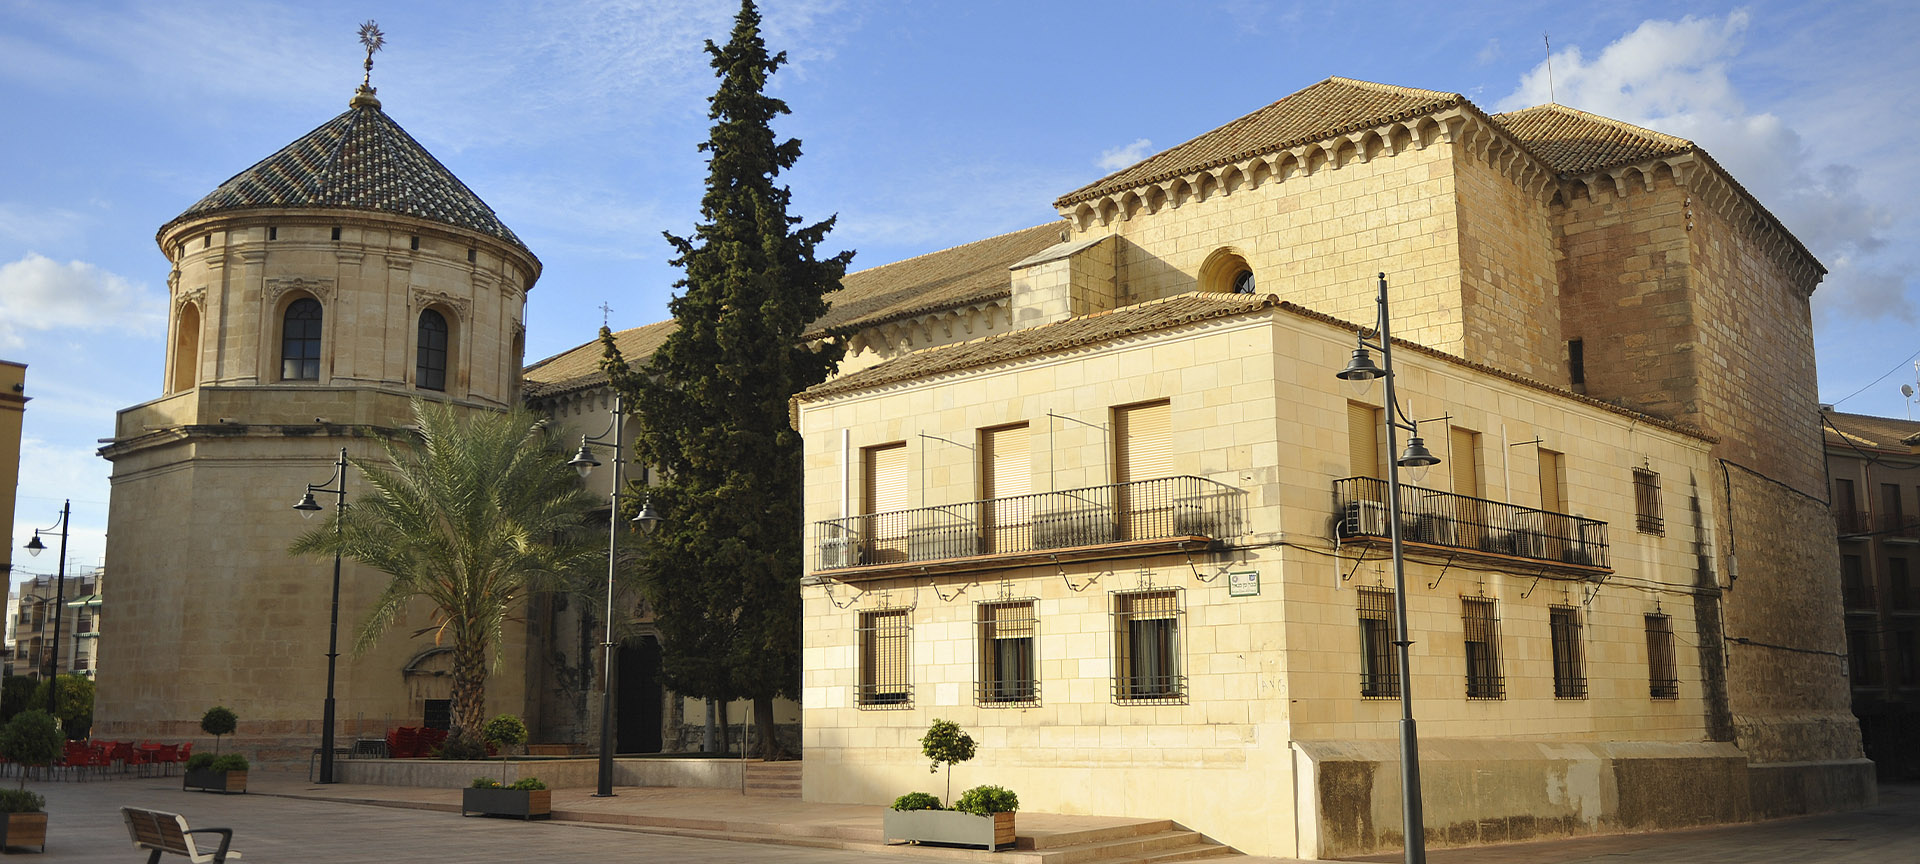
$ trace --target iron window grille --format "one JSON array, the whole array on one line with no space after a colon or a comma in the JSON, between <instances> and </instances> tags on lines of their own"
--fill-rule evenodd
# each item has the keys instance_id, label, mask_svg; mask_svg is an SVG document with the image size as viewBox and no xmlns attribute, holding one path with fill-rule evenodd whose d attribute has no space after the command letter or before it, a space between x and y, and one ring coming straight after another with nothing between
<instances>
[{"instance_id":1,"label":"iron window grille","mask_svg":"<svg viewBox=\"0 0 1920 864\"><path fill-rule=\"evenodd\" d=\"M1585 699L1589 693L1585 674L1580 612L1577 608L1556 606L1549 609L1555 697L1561 699Z\"/></svg>"},{"instance_id":2,"label":"iron window grille","mask_svg":"<svg viewBox=\"0 0 1920 864\"><path fill-rule=\"evenodd\" d=\"M1394 642L1393 592L1387 588L1358 588L1357 597L1361 650L1361 696L1368 699L1393 699L1399 697L1398 659Z\"/></svg>"},{"instance_id":3,"label":"iron window grille","mask_svg":"<svg viewBox=\"0 0 1920 864\"><path fill-rule=\"evenodd\" d=\"M977 701L982 707L1023 707L1039 704L1039 691L1037 673L1037 623L1034 600L977 604L978 647L979 651Z\"/></svg>"},{"instance_id":4,"label":"iron window grille","mask_svg":"<svg viewBox=\"0 0 1920 864\"><path fill-rule=\"evenodd\" d=\"M1637 525L1639 532L1657 535L1664 535L1664 520L1662 514L1660 495L1660 478L1657 473L1642 469L1634 469L1633 474Z\"/></svg>"},{"instance_id":5,"label":"iron window grille","mask_svg":"<svg viewBox=\"0 0 1920 864\"><path fill-rule=\"evenodd\" d=\"M912 693L909 658L911 627L907 609L860 612L857 631L859 650L859 681L855 703L862 708L910 708Z\"/></svg>"},{"instance_id":6,"label":"iron window grille","mask_svg":"<svg viewBox=\"0 0 1920 864\"><path fill-rule=\"evenodd\" d=\"M1186 681L1180 670L1179 636L1181 615L1178 588L1114 594L1115 674L1113 684L1115 702L1125 704L1181 704L1186 699Z\"/></svg>"},{"instance_id":7,"label":"iron window grille","mask_svg":"<svg viewBox=\"0 0 1920 864\"><path fill-rule=\"evenodd\" d=\"M1505 695L1500 653L1498 619L1494 600L1486 598L1462 597L1462 603L1465 640L1466 678L1466 696L1472 699L1503 699Z\"/></svg>"},{"instance_id":8,"label":"iron window grille","mask_svg":"<svg viewBox=\"0 0 1920 864\"><path fill-rule=\"evenodd\" d=\"M1650 695L1654 699L1677 699L1679 694L1671 617L1663 614L1653 614L1645 616L1648 654Z\"/></svg>"}]
</instances>

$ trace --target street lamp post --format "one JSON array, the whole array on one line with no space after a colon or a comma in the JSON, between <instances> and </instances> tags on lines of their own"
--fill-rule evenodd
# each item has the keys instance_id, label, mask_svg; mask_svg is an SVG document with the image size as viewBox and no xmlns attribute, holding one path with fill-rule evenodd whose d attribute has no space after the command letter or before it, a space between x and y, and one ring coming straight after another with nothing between
<instances>
[{"instance_id":1,"label":"street lamp post","mask_svg":"<svg viewBox=\"0 0 1920 864\"><path fill-rule=\"evenodd\" d=\"M616 538L624 461L624 398L616 392L614 397L610 429L596 436L583 435L580 450L568 464L576 469L584 480L600 463L594 456L589 444L595 443L613 447L613 474L610 497L608 555L603 650L603 693L598 764L597 790L592 797L612 797L613 752L611 660L614 648L614 609L613 598L616 568ZM657 527L661 517L652 509L649 499L632 521L649 537Z\"/></svg>"},{"instance_id":2,"label":"street lamp post","mask_svg":"<svg viewBox=\"0 0 1920 864\"><path fill-rule=\"evenodd\" d=\"M1402 717L1399 725L1406 864L1425 864L1424 825L1416 724L1413 715L1409 650L1412 643L1408 622L1399 486L1399 468L1404 466L1421 472L1441 461L1428 451L1418 433L1417 421L1409 419L1396 400L1386 276L1380 272L1378 279L1376 342L1370 343L1362 330L1350 364L1335 376L1363 387L1374 378L1384 378L1388 453L1393 453L1398 446L1397 432L1405 428L1410 437L1406 451L1393 461L1388 470L1388 520L1395 587L1398 674ZM1382 366L1375 366L1367 352L1372 347L1382 353Z\"/></svg>"},{"instance_id":3,"label":"street lamp post","mask_svg":"<svg viewBox=\"0 0 1920 864\"><path fill-rule=\"evenodd\" d=\"M54 631L52 645L52 674L49 680L48 707L49 715L57 718L59 668L58 664L61 635L61 614L64 609L64 586L71 507L70 499L63 502L62 513L56 525L47 529L37 529L25 548L33 556L37 556L46 548L40 539L41 533L49 533L57 527L61 538L56 580L56 597L54 611Z\"/></svg>"},{"instance_id":4,"label":"street lamp post","mask_svg":"<svg viewBox=\"0 0 1920 864\"><path fill-rule=\"evenodd\" d=\"M306 484L306 491L294 507L306 519L323 509L313 498L315 491L336 495L335 535L326 688L324 705L319 778L321 784L335 783L335 688L337 657L337 640L341 570L341 541L346 503L347 450L343 447L339 452L334 475L322 484Z\"/></svg>"}]
</instances>

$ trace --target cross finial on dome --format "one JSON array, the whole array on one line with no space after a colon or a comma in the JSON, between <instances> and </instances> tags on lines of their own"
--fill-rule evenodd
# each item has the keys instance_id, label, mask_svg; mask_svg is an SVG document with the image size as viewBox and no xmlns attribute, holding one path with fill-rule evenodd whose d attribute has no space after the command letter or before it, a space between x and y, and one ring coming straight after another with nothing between
<instances>
[{"instance_id":1,"label":"cross finial on dome","mask_svg":"<svg viewBox=\"0 0 1920 864\"><path fill-rule=\"evenodd\" d=\"M366 50L363 81L350 102L350 107L360 107L364 106L379 108L380 104L375 95L377 89L370 85L370 75L373 64L373 54L384 47L384 35L374 20L369 20L360 26L358 33L359 40Z\"/></svg>"}]
</instances>

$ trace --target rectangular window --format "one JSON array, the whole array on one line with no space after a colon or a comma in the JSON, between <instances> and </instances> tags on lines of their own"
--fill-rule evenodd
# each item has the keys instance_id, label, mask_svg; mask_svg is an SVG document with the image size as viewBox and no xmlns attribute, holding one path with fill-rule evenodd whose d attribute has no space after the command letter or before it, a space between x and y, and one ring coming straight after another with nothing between
<instances>
[{"instance_id":1,"label":"rectangular window","mask_svg":"<svg viewBox=\"0 0 1920 864\"><path fill-rule=\"evenodd\" d=\"M1123 540L1157 536L1165 531L1167 502L1149 500L1149 496L1139 494L1127 484L1173 476L1170 402L1162 401L1113 408L1112 417L1115 461L1114 465L1115 505Z\"/></svg>"},{"instance_id":2,"label":"rectangular window","mask_svg":"<svg viewBox=\"0 0 1920 864\"><path fill-rule=\"evenodd\" d=\"M1848 628L1847 635L1848 661L1851 683L1855 686L1877 686L1881 683L1880 660L1874 632L1866 627Z\"/></svg>"},{"instance_id":3,"label":"rectangular window","mask_svg":"<svg viewBox=\"0 0 1920 864\"><path fill-rule=\"evenodd\" d=\"M1889 558L1889 590L1891 607L1895 610L1910 610L1914 608L1907 559L1900 557Z\"/></svg>"},{"instance_id":4,"label":"rectangular window","mask_svg":"<svg viewBox=\"0 0 1920 864\"><path fill-rule=\"evenodd\" d=\"M909 479L905 441L862 448L861 513L867 517L857 521L862 564L896 563L908 560L909 544L908 517L901 512L908 509Z\"/></svg>"},{"instance_id":5,"label":"rectangular window","mask_svg":"<svg viewBox=\"0 0 1920 864\"><path fill-rule=\"evenodd\" d=\"M862 707L908 707L911 703L911 687L909 675L909 650L911 629L906 609L861 612L858 621L857 638L859 649L859 683L855 703Z\"/></svg>"},{"instance_id":6,"label":"rectangular window","mask_svg":"<svg viewBox=\"0 0 1920 864\"><path fill-rule=\"evenodd\" d=\"M1584 362L1584 343L1580 338L1567 341L1570 383L1574 385L1581 385L1585 383Z\"/></svg>"},{"instance_id":7,"label":"rectangular window","mask_svg":"<svg viewBox=\"0 0 1920 864\"><path fill-rule=\"evenodd\" d=\"M1842 533L1858 533L1864 528L1859 517L1859 503L1855 495L1853 480L1845 478L1835 478L1831 504L1831 508L1835 515L1838 531Z\"/></svg>"},{"instance_id":8,"label":"rectangular window","mask_svg":"<svg viewBox=\"0 0 1920 864\"><path fill-rule=\"evenodd\" d=\"M1865 576L1862 557L1858 555L1842 554L1842 572L1843 602L1846 607L1852 609L1872 609L1875 605L1872 583Z\"/></svg>"},{"instance_id":9,"label":"rectangular window","mask_svg":"<svg viewBox=\"0 0 1920 864\"><path fill-rule=\"evenodd\" d=\"M1179 616L1178 593L1173 590L1159 590L1114 595L1115 680L1114 693L1116 701L1126 703L1174 703L1184 698L1184 678L1179 672Z\"/></svg>"},{"instance_id":10,"label":"rectangular window","mask_svg":"<svg viewBox=\"0 0 1920 864\"><path fill-rule=\"evenodd\" d=\"M1465 640L1466 678L1466 696L1475 699L1504 699L1504 687L1499 646L1498 620L1495 603L1492 599L1462 597Z\"/></svg>"},{"instance_id":11,"label":"rectangular window","mask_svg":"<svg viewBox=\"0 0 1920 864\"><path fill-rule=\"evenodd\" d=\"M1372 406L1354 402L1348 402L1349 476L1382 479L1383 475L1380 455L1381 409Z\"/></svg>"},{"instance_id":12,"label":"rectangular window","mask_svg":"<svg viewBox=\"0 0 1920 864\"><path fill-rule=\"evenodd\" d=\"M336 241L340 241L342 230L340 226L333 226L331 229L331 240Z\"/></svg>"},{"instance_id":13,"label":"rectangular window","mask_svg":"<svg viewBox=\"0 0 1920 864\"><path fill-rule=\"evenodd\" d=\"M1879 530L1891 534L1898 534L1904 524L1901 488L1896 484L1881 484L1882 495Z\"/></svg>"},{"instance_id":14,"label":"rectangular window","mask_svg":"<svg viewBox=\"0 0 1920 864\"><path fill-rule=\"evenodd\" d=\"M1362 666L1361 695L1369 699L1397 699L1400 693L1398 675L1397 650L1394 641L1393 593L1389 590L1376 588L1359 588L1357 594Z\"/></svg>"},{"instance_id":15,"label":"rectangular window","mask_svg":"<svg viewBox=\"0 0 1920 864\"><path fill-rule=\"evenodd\" d=\"M1649 671L1650 696L1654 699L1676 699L1679 693L1671 616L1655 614L1645 616Z\"/></svg>"},{"instance_id":16,"label":"rectangular window","mask_svg":"<svg viewBox=\"0 0 1920 864\"><path fill-rule=\"evenodd\" d=\"M1540 499L1540 509L1552 513L1566 513L1564 470L1564 454L1541 447L1538 452Z\"/></svg>"},{"instance_id":17,"label":"rectangular window","mask_svg":"<svg viewBox=\"0 0 1920 864\"><path fill-rule=\"evenodd\" d=\"M1553 661L1555 697L1561 699L1583 699L1587 697L1587 682L1584 670L1584 655L1581 631L1580 609L1571 607L1551 607L1549 611Z\"/></svg>"},{"instance_id":18,"label":"rectangular window","mask_svg":"<svg viewBox=\"0 0 1920 864\"><path fill-rule=\"evenodd\" d=\"M980 430L978 434L979 472L979 498L990 503L984 506L980 516L988 553L1021 551L1031 548L1030 539L1033 501L1027 497L1031 492L1032 461L1028 424L1021 423Z\"/></svg>"},{"instance_id":19,"label":"rectangular window","mask_svg":"<svg viewBox=\"0 0 1920 864\"><path fill-rule=\"evenodd\" d=\"M277 240L277 226L269 226L268 240L273 241Z\"/></svg>"},{"instance_id":20,"label":"rectangular window","mask_svg":"<svg viewBox=\"0 0 1920 864\"><path fill-rule=\"evenodd\" d=\"M1640 532L1657 535L1664 535L1664 521L1662 515L1660 495L1660 479L1657 473L1642 469L1635 469L1632 473L1635 499L1637 527Z\"/></svg>"},{"instance_id":21,"label":"rectangular window","mask_svg":"<svg viewBox=\"0 0 1920 864\"><path fill-rule=\"evenodd\" d=\"M1912 624L1902 624L1893 631L1894 651L1898 665L1897 676L1897 683L1904 687L1912 687L1920 683L1920 641L1916 637L1916 630Z\"/></svg>"},{"instance_id":22,"label":"rectangular window","mask_svg":"<svg viewBox=\"0 0 1920 864\"><path fill-rule=\"evenodd\" d=\"M978 605L979 684L978 701L983 706L1037 705L1038 697L1036 653L1037 624L1034 601L983 603Z\"/></svg>"},{"instance_id":23,"label":"rectangular window","mask_svg":"<svg viewBox=\"0 0 1920 864\"><path fill-rule=\"evenodd\" d=\"M1448 462L1452 483L1452 490L1455 494L1477 498L1483 497L1481 478L1479 450L1479 433L1454 426L1450 431Z\"/></svg>"},{"instance_id":24,"label":"rectangular window","mask_svg":"<svg viewBox=\"0 0 1920 864\"><path fill-rule=\"evenodd\" d=\"M451 728L451 699L425 699L424 704L423 719L422 724L423 728L446 730Z\"/></svg>"}]
</instances>

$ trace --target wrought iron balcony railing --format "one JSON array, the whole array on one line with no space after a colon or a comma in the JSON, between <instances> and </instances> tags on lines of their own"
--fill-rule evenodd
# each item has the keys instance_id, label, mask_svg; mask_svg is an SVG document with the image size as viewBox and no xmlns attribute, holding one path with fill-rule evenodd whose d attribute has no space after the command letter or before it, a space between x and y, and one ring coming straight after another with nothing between
<instances>
[{"instance_id":1,"label":"wrought iron balcony railing","mask_svg":"<svg viewBox=\"0 0 1920 864\"><path fill-rule=\"evenodd\" d=\"M1244 493L1238 489L1196 476L1175 477L983 500L827 520L818 523L814 570L821 570L1024 553L1127 542L1188 537L1223 538L1240 534Z\"/></svg>"},{"instance_id":2,"label":"wrought iron balcony railing","mask_svg":"<svg viewBox=\"0 0 1920 864\"><path fill-rule=\"evenodd\" d=\"M1581 571L1597 572L1611 570L1606 522L1401 484L1400 488L1401 534L1403 542L1482 555L1524 559ZM1388 484L1382 480L1359 477L1335 481L1336 531L1341 540L1389 540Z\"/></svg>"}]
</instances>

